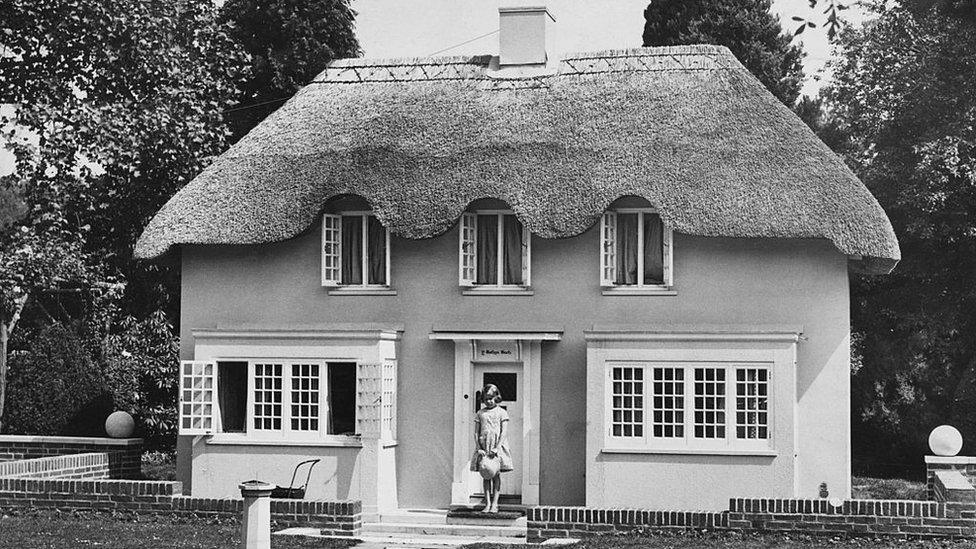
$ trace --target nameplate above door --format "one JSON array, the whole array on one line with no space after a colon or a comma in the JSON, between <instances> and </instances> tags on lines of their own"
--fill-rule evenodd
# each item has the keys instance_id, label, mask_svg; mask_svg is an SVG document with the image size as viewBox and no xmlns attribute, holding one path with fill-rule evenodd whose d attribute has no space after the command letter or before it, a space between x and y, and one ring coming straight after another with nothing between
<instances>
[{"instance_id":1,"label":"nameplate above door","mask_svg":"<svg viewBox=\"0 0 976 549\"><path fill-rule=\"evenodd\" d=\"M504 341L500 340L473 340L473 360L481 362L516 362L521 361L521 351L519 341L509 340Z\"/></svg>"}]
</instances>

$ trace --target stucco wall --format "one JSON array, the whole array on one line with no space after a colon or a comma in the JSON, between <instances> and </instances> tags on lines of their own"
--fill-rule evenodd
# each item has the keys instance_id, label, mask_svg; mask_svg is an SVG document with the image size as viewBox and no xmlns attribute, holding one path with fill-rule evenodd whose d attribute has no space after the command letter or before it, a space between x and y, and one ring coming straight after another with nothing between
<instances>
[{"instance_id":1,"label":"stucco wall","mask_svg":"<svg viewBox=\"0 0 976 549\"><path fill-rule=\"evenodd\" d=\"M284 243L250 246L186 246L183 251L181 354L184 359L193 358L192 330L222 324L255 323L396 322L405 326L400 347L397 470L401 507L440 506L450 501L453 449L453 343L428 340L431 327L454 321L496 327L527 323L562 326L563 340L542 345L541 452L540 500L546 504L581 504L585 502L586 350L583 332L595 323L712 324L801 324L807 338L798 345L797 395L799 432L797 437L799 497L815 496L820 482L827 481L832 495L847 496L849 489L848 293L846 259L825 241L708 238L674 235L674 297L604 297L599 286L598 230L594 227L579 237L557 240L533 239L532 273L534 296L462 296L457 284L457 228L435 239L416 241L392 238L392 280L397 296L329 296L319 282L319 228ZM184 458L181 473L190 466Z\"/></svg>"}]
</instances>

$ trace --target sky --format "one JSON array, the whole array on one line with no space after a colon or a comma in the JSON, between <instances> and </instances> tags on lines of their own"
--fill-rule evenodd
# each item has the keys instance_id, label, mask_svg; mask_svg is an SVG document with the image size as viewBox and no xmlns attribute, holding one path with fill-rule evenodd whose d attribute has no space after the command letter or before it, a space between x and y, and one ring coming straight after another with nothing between
<instances>
[{"instance_id":1,"label":"sky","mask_svg":"<svg viewBox=\"0 0 976 549\"><path fill-rule=\"evenodd\" d=\"M563 52L588 51L635 47L640 46L644 20L642 14L649 0L352 0L352 6L358 12L356 32L366 57L408 57L497 53L498 6L546 5L556 22L547 29L547 48L554 57ZM807 55L804 60L805 80L802 93L813 96L830 79L823 66L831 54L825 28L809 29L795 39L802 44ZM823 8L810 9L808 0L774 0L772 11L779 16L785 29L791 31L799 24L790 18L798 16L819 24L824 21ZM0 176L12 172L12 154L0 148ZM843 12L844 17L853 23L860 23L866 16L855 7Z\"/></svg>"}]
</instances>

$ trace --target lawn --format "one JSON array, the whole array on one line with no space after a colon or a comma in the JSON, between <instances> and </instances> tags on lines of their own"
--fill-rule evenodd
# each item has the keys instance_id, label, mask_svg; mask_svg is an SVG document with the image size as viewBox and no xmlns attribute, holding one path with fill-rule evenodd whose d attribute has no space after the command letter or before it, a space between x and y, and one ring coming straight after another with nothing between
<instances>
[{"instance_id":1,"label":"lawn","mask_svg":"<svg viewBox=\"0 0 976 549\"><path fill-rule=\"evenodd\" d=\"M0 549L63 549L76 548L135 549L235 549L239 547L239 525L234 522L166 517L137 517L104 513L62 513L45 511L0 517ZM941 540L915 541L868 539L861 538L846 539L774 534L762 535L709 532L692 532L677 534L655 532L643 535L599 536L585 539L571 549L689 549L693 548L708 549L728 548L735 549L812 549L826 546L839 549L902 549L962 549L976 546L973 542ZM356 542L281 536L273 536L272 549L346 549ZM477 544L468 549L526 549L539 546L513 546Z\"/></svg>"},{"instance_id":2,"label":"lawn","mask_svg":"<svg viewBox=\"0 0 976 549\"><path fill-rule=\"evenodd\" d=\"M240 524L231 521L124 515L97 513L26 512L16 515L0 516L0 549L68 549L79 548L136 549L238 549L240 545ZM344 549L355 543L350 541L329 540L283 536L275 536L272 545L273 549L319 548L330 549Z\"/></svg>"}]
</instances>

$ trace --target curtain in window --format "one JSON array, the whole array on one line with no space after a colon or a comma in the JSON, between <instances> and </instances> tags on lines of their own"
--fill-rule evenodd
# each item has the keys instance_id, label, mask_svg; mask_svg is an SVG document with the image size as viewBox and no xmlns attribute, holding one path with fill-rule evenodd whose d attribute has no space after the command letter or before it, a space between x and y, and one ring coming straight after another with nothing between
<instances>
[{"instance_id":1,"label":"curtain in window","mask_svg":"<svg viewBox=\"0 0 976 549\"><path fill-rule=\"evenodd\" d=\"M342 216L342 284L363 284L362 261L362 252L363 248L362 235L362 216Z\"/></svg>"},{"instance_id":2,"label":"curtain in window","mask_svg":"<svg viewBox=\"0 0 976 549\"><path fill-rule=\"evenodd\" d=\"M356 429L356 367L356 363L328 363L327 399L328 403L327 432L331 434L341 435L345 434L350 435L355 433Z\"/></svg>"},{"instance_id":3,"label":"curtain in window","mask_svg":"<svg viewBox=\"0 0 976 549\"><path fill-rule=\"evenodd\" d=\"M367 229L368 247L367 255L368 267L368 284L387 284L386 275L386 231L377 218L373 216L369 216Z\"/></svg>"},{"instance_id":4,"label":"curtain in window","mask_svg":"<svg viewBox=\"0 0 976 549\"><path fill-rule=\"evenodd\" d=\"M497 284L497 266L498 256L497 249L498 215L478 215L477 253L477 284Z\"/></svg>"},{"instance_id":5,"label":"curtain in window","mask_svg":"<svg viewBox=\"0 0 976 549\"><path fill-rule=\"evenodd\" d=\"M514 215L505 215L503 225L504 234L503 235L503 284L523 284L522 261L522 225Z\"/></svg>"},{"instance_id":6,"label":"curtain in window","mask_svg":"<svg viewBox=\"0 0 976 549\"><path fill-rule=\"evenodd\" d=\"M617 270L615 283L619 285L637 285L638 232L637 227L637 213L619 213L617 217Z\"/></svg>"},{"instance_id":7,"label":"curtain in window","mask_svg":"<svg viewBox=\"0 0 976 549\"><path fill-rule=\"evenodd\" d=\"M663 224L659 215L655 214L645 214L644 223L644 274L644 284L664 284L663 266Z\"/></svg>"}]
</instances>

